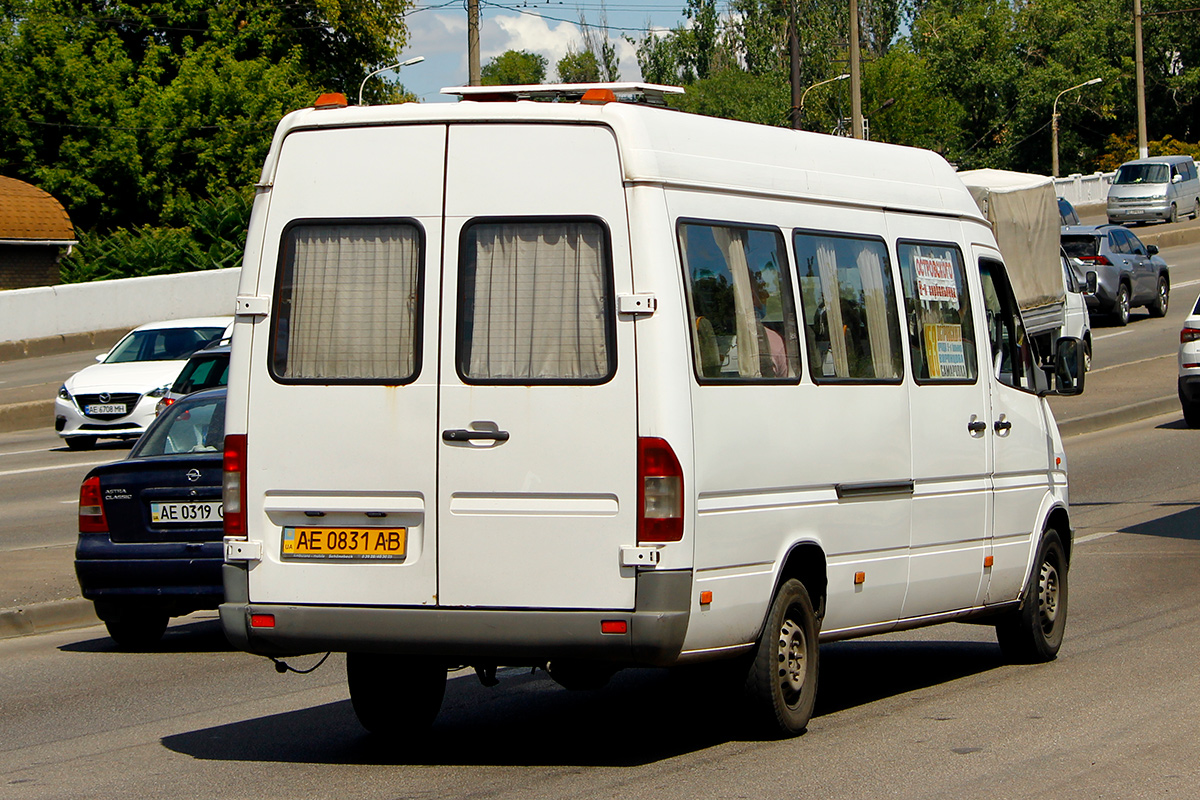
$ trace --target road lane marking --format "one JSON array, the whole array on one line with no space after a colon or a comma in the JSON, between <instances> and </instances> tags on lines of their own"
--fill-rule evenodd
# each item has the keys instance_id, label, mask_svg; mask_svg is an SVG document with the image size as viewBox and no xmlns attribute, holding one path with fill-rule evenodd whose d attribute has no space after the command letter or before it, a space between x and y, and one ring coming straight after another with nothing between
<instances>
[{"instance_id":1,"label":"road lane marking","mask_svg":"<svg viewBox=\"0 0 1200 800\"><path fill-rule=\"evenodd\" d=\"M1131 366L1167 358L1176 359L1178 354L1172 353L1161 355L1110 366L1089 370L1088 374L1098 373L1118 368Z\"/></svg>"},{"instance_id":2,"label":"road lane marking","mask_svg":"<svg viewBox=\"0 0 1200 800\"><path fill-rule=\"evenodd\" d=\"M1097 341L1105 339L1112 338L1123 335L1133 332L1131 329L1128 329L1117 332L1094 337L1095 340Z\"/></svg>"},{"instance_id":3,"label":"road lane marking","mask_svg":"<svg viewBox=\"0 0 1200 800\"><path fill-rule=\"evenodd\" d=\"M0 471L0 477L25 474L64 469L95 466L103 464L112 463L113 459L106 459L108 460L89 462L81 462L68 464L4 471Z\"/></svg>"},{"instance_id":4,"label":"road lane marking","mask_svg":"<svg viewBox=\"0 0 1200 800\"><path fill-rule=\"evenodd\" d=\"M49 446L39 449L31 450L17 451L0 453L0 457L7 456L40 453L45 453L52 452L53 448L54 447Z\"/></svg>"},{"instance_id":5,"label":"road lane marking","mask_svg":"<svg viewBox=\"0 0 1200 800\"><path fill-rule=\"evenodd\" d=\"M1111 531L1109 532L1102 532L1091 534L1081 537L1075 538L1073 543L1080 544L1090 542L1116 535L1120 533L1119 531Z\"/></svg>"}]
</instances>

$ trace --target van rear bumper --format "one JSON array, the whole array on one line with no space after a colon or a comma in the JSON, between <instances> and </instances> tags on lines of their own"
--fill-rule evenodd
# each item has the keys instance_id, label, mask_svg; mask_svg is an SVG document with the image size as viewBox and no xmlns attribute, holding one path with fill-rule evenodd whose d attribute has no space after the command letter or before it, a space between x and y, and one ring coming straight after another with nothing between
<instances>
[{"instance_id":1,"label":"van rear bumper","mask_svg":"<svg viewBox=\"0 0 1200 800\"><path fill-rule=\"evenodd\" d=\"M441 657L463 664L539 664L556 657L604 661L625 665L668 665L674 663L681 651L688 622L692 579L691 570L643 572L638 575L636 607L633 611L533 610L419 607L375 607L253 603L245 601L246 572L240 565L225 564L226 601L219 607L222 624L229 641L239 648L261 655L292 655L323 651L384 653ZM251 615L273 614L274 627L250 627ZM625 621L626 633L601 633L601 622Z\"/></svg>"}]
</instances>

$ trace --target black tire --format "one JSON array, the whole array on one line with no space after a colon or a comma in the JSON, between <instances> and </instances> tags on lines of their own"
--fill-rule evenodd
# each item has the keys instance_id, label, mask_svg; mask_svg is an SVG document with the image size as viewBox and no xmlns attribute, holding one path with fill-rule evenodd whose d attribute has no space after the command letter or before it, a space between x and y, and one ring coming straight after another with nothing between
<instances>
[{"instance_id":1,"label":"black tire","mask_svg":"<svg viewBox=\"0 0 1200 800\"><path fill-rule=\"evenodd\" d=\"M1092 352L1091 340L1084 341L1083 366L1083 370L1085 373L1091 370Z\"/></svg>"},{"instance_id":2,"label":"black tire","mask_svg":"<svg viewBox=\"0 0 1200 800\"><path fill-rule=\"evenodd\" d=\"M1122 282L1119 286L1116 299L1111 313L1111 317L1113 324L1119 327L1123 327L1127 325L1129 321L1130 311L1130 291L1128 285Z\"/></svg>"},{"instance_id":3,"label":"black tire","mask_svg":"<svg viewBox=\"0 0 1200 800\"><path fill-rule=\"evenodd\" d=\"M1150 316L1160 318L1165 316L1168 310L1170 289L1168 281L1164 276L1159 276L1155 299L1148 307Z\"/></svg>"},{"instance_id":4,"label":"black tire","mask_svg":"<svg viewBox=\"0 0 1200 800\"><path fill-rule=\"evenodd\" d=\"M1172 203L1170 207L1169 217L1168 222L1174 223L1178 222L1179 217L1178 213L1178 209L1176 204Z\"/></svg>"},{"instance_id":5,"label":"black tire","mask_svg":"<svg viewBox=\"0 0 1200 800\"><path fill-rule=\"evenodd\" d=\"M1062 643L1068 608L1068 565L1061 541L1056 531L1048 529L1042 539L1032 573L1027 584L1023 607L1007 614L996 626L997 637L1002 653L1008 661L1019 663L1034 663L1051 661L1056 658Z\"/></svg>"},{"instance_id":6,"label":"black tire","mask_svg":"<svg viewBox=\"0 0 1200 800\"><path fill-rule=\"evenodd\" d=\"M816 697L819 665L818 624L808 592L800 581L791 578L782 584L776 594L746 676L745 692L752 725L770 736L794 736L804 732L812 714Z\"/></svg>"},{"instance_id":7,"label":"black tire","mask_svg":"<svg viewBox=\"0 0 1200 800\"><path fill-rule=\"evenodd\" d=\"M444 663L423 658L349 652L347 656L347 680L351 701L356 715L365 729L374 735L394 739L418 738L426 732L440 711L447 682L447 669Z\"/></svg>"},{"instance_id":8,"label":"black tire","mask_svg":"<svg viewBox=\"0 0 1200 800\"><path fill-rule=\"evenodd\" d=\"M140 650L154 646L161 640L169 621L168 614L156 612L135 612L129 611L105 620L105 625L111 638L122 649Z\"/></svg>"},{"instance_id":9,"label":"black tire","mask_svg":"<svg viewBox=\"0 0 1200 800\"><path fill-rule=\"evenodd\" d=\"M94 436L73 436L65 439L68 448L75 451L84 450L90 450L95 448L98 438Z\"/></svg>"},{"instance_id":10,"label":"black tire","mask_svg":"<svg viewBox=\"0 0 1200 800\"><path fill-rule=\"evenodd\" d=\"M1193 220L1200 219L1200 198L1197 198L1191 216Z\"/></svg>"},{"instance_id":11,"label":"black tire","mask_svg":"<svg viewBox=\"0 0 1200 800\"><path fill-rule=\"evenodd\" d=\"M1184 418L1188 427L1193 429L1200 428L1200 403L1191 403L1181 400L1181 404Z\"/></svg>"}]
</instances>

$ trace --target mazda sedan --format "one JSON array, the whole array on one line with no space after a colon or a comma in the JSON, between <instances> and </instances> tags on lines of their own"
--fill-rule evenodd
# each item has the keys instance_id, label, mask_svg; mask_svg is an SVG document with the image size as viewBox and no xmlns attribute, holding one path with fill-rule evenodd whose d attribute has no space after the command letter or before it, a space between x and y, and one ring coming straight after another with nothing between
<instances>
[{"instance_id":1,"label":"mazda sedan","mask_svg":"<svg viewBox=\"0 0 1200 800\"><path fill-rule=\"evenodd\" d=\"M79 531L74 568L84 597L94 602L96 612L118 646L135 648L153 645L163 634L170 618L219 607L223 594L221 573L223 554L222 468L226 393L224 388L189 395L166 409L150 426L125 460L92 468L80 486Z\"/></svg>"}]
</instances>

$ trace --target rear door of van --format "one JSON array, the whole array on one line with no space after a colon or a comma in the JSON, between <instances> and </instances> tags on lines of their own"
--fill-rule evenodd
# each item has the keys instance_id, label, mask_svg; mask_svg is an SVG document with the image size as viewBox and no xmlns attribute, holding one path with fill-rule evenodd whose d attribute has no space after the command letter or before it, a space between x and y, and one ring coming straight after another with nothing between
<instances>
[{"instance_id":1,"label":"rear door of van","mask_svg":"<svg viewBox=\"0 0 1200 800\"><path fill-rule=\"evenodd\" d=\"M608 128L579 126L421 124L296 131L286 137L270 192L259 293L273 295L270 322L255 327L247 452L248 512L262 515L263 562L250 572L250 597L253 602L391 606L437 605L514 608L633 608L635 570L621 567L621 547L636 539L637 438L633 325L616 319L616 293L631 291L628 230L616 140Z\"/></svg>"},{"instance_id":2,"label":"rear door of van","mask_svg":"<svg viewBox=\"0 0 1200 800\"><path fill-rule=\"evenodd\" d=\"M576 125L451 125L448 137L438 422L439 603L448 606L625 609L634 607L634 570L621 567L620 546L636 543L637 414L633 324L616 319L616 295L632 291L626 207L616 140L609 128Z\"/></svg>"}]
</instances>

